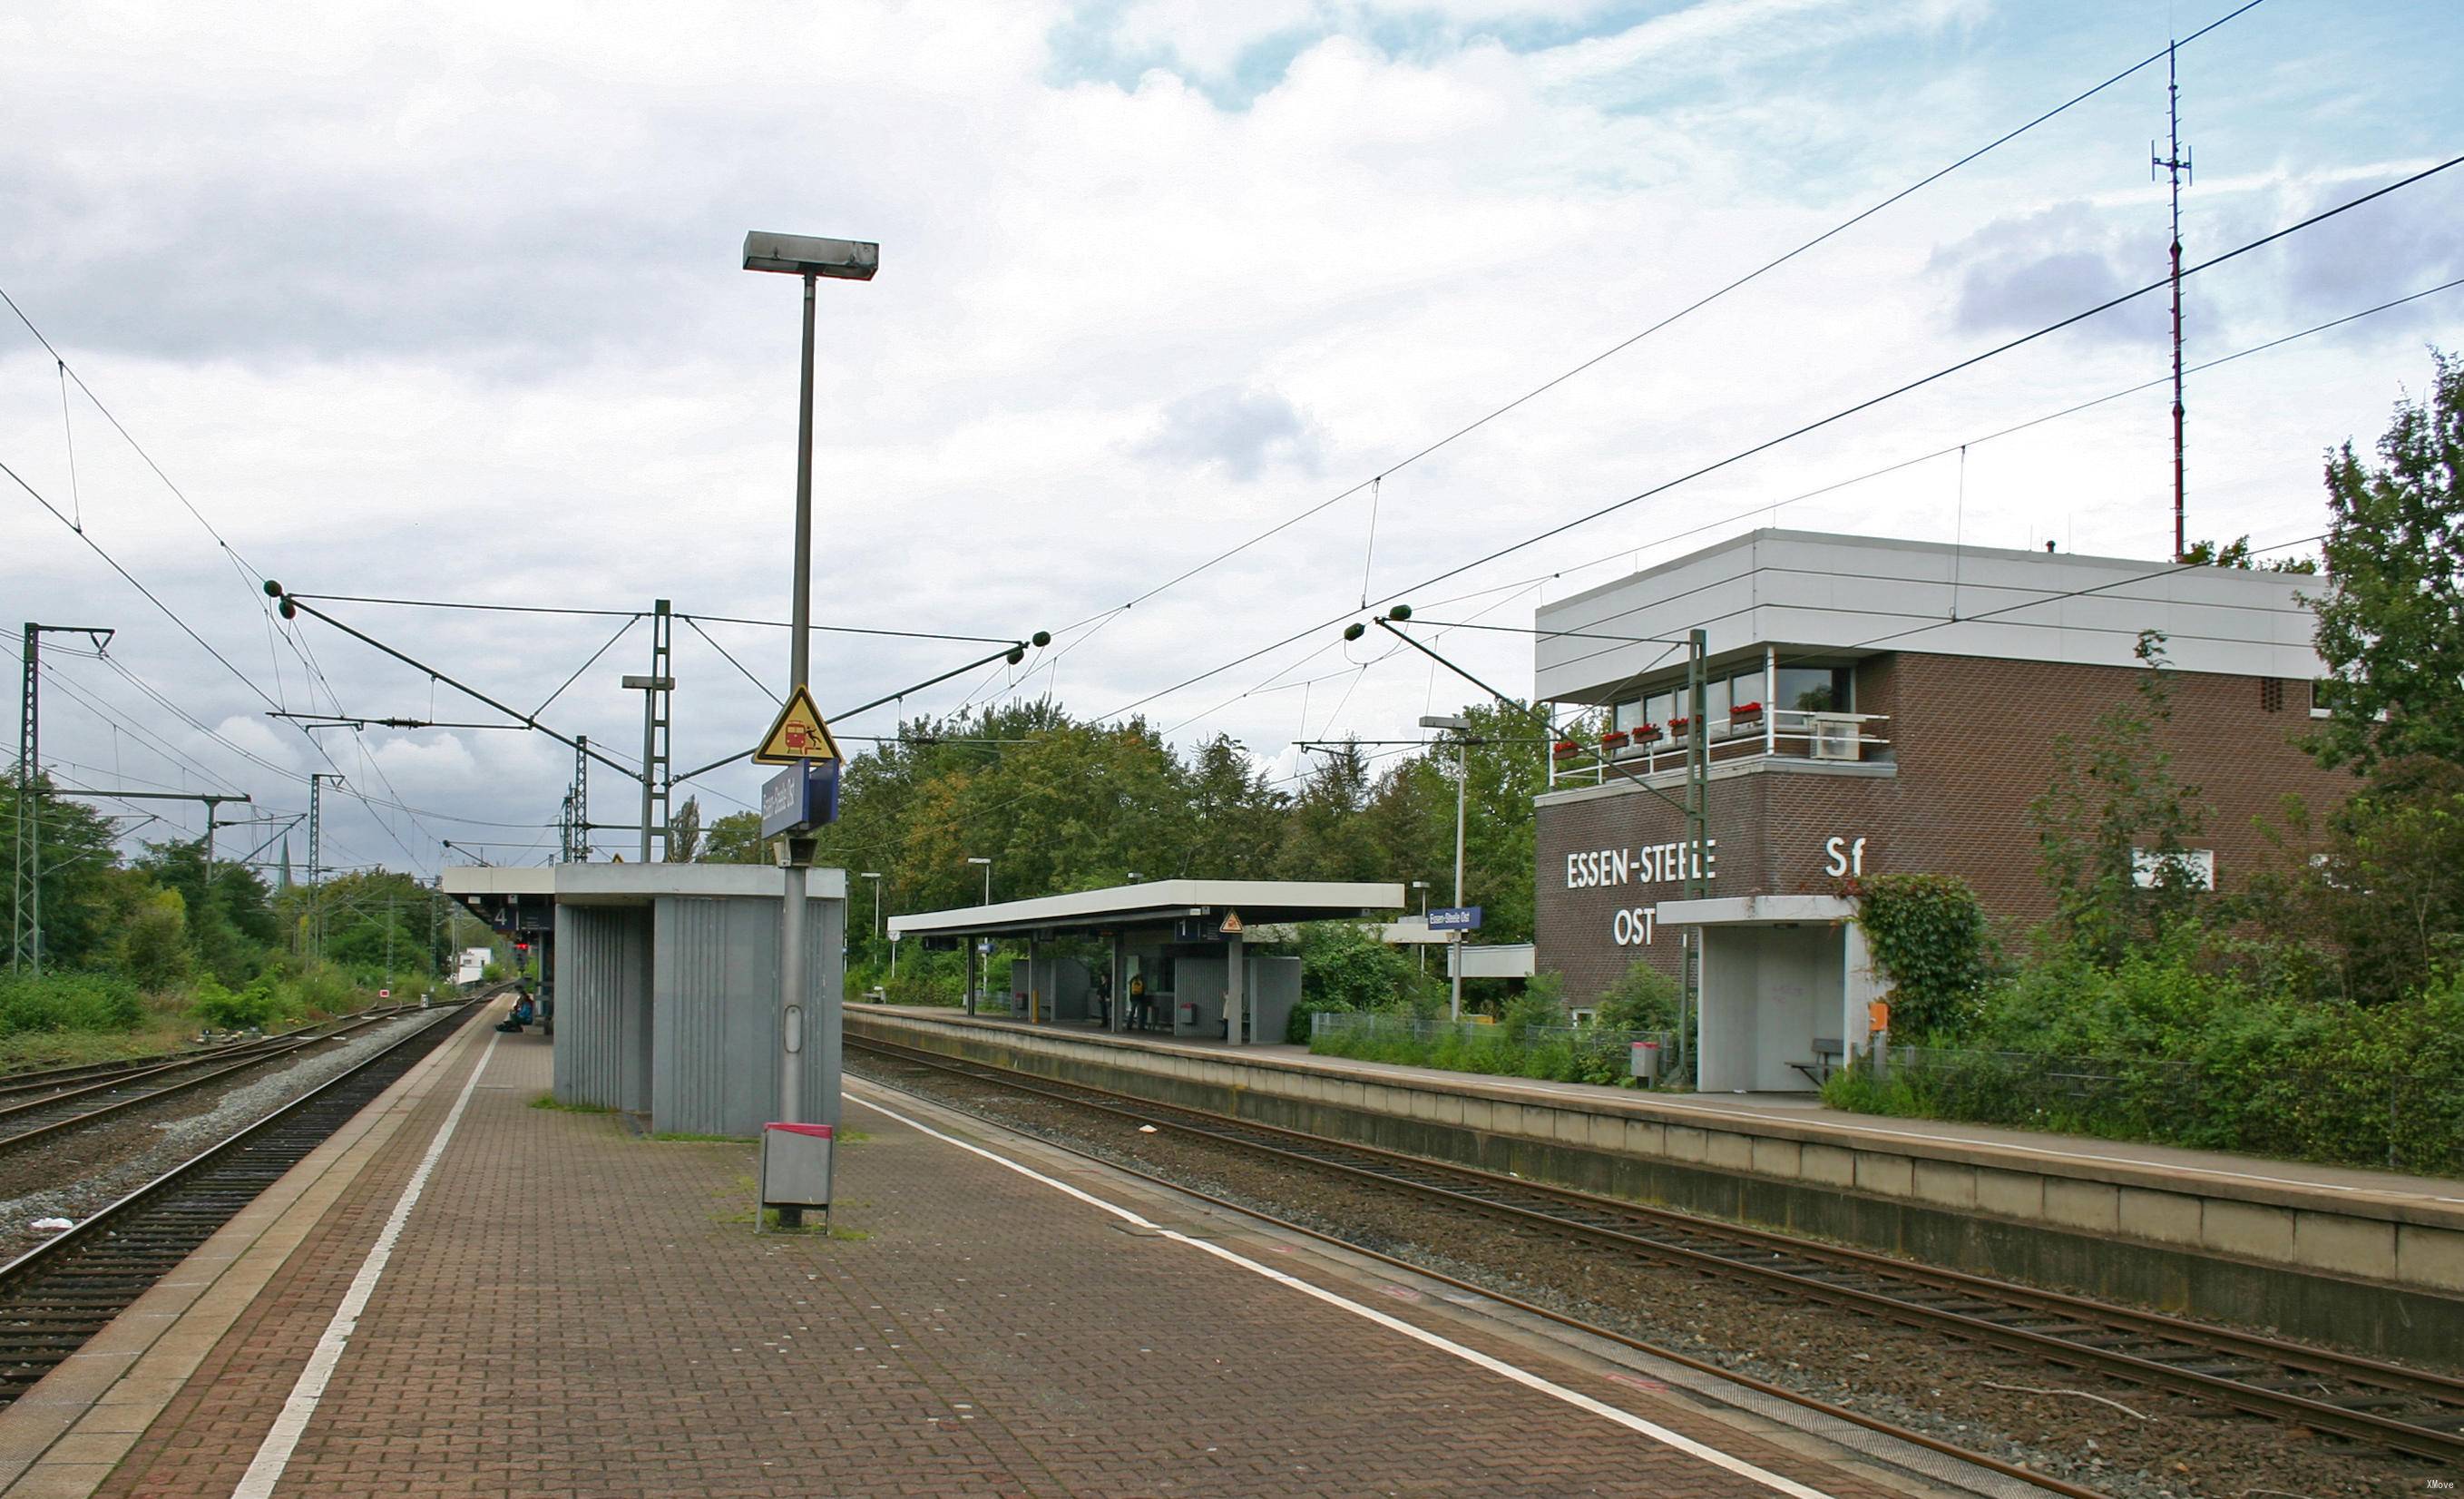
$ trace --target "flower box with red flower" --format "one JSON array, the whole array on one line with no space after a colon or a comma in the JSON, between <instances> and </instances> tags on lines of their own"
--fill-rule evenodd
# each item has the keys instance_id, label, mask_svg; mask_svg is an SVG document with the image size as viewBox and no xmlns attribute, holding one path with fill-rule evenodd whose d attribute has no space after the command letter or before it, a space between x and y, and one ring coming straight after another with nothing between
<instances>
[{"instance_id":1,"label":"flower box with red flower","mask_svg":"<svg viewBox=\"0 0 2464 1499\"><path fill-rule=\"evenodd\" d=\"M1669 735L1673 738L1684 738L1690 731L1692 720L1688 717L1671 717L1668 724Z\"/></svg>"},{"instance_id":2,"label":"flower box with red flower","mask_svg":"<svg viewBox=\"0 0 2464 1499\"><path fill-rule=\"evenodd\" d=\"M1600 745L1604 751L1613 751L1626 747L1631 737L1627 731L1611 731L1600 736Z\"/></svg>"},{"instance_id":3,"label":"flower box with red flower","mask_svg":"<svg viewBox=\"0 0 2464 1499\"><path fill-rule=\"evenodd\" d=\"M1570 758L1578 753L1580 746L1575 740L1556 740L1552 747L1554 756L1558 758Z\"/></svg>"},{"instance_id":4,"label":"flower box with red flower","mask_svg":"<svg viewBox=\"0 0 2464 1499\"><path fill-rule=\"evenodd\" d=\"M1730 711L1731 723L1749 723L1761 721L1764 716L1764 707L1760 701L1736 704Z\"/></svg>"}]
</instances>

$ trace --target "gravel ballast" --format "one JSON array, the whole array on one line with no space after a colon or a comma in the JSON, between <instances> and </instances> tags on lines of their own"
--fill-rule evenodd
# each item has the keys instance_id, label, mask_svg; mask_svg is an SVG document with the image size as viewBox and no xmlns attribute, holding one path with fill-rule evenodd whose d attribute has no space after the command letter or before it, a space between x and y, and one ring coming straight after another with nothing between
<instances>
[{"instance_id":1,"label":"gravel ballast","mask_svg":"<svg viewBox=\"0 0 2464 1499\"><path fill-rule=\"evenodd\" d=\"M0 1264L13 1259L55 1235L33 1230L31 1224L43 1218L83 1219L430 1023L444 1021L443 1011L410 1013L318 1045L215 1090L202 1088L0 1157Z\"/></svg>"}]
</instances>

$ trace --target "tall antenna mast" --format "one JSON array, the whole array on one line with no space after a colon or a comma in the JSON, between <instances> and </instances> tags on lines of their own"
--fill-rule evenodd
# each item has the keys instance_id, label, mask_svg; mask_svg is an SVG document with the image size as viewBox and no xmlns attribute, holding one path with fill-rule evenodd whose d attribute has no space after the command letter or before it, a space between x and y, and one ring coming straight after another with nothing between
<instances>
[{"instance_id":1,"label":"tall antenna mast","mask_svg":"<svg viewBox=\"0 0 2464 1499\"><path fill-rule=\"evenodd\" d=\"M2178 79L2175 64L2176 43L2168 43L2168 155L2158 157L2151 142L2151 180L2157 168L2166 171L2169 177L2171 209L2170 265L2171 293L2174 477L2174 559L2177 563L2186 560L2185 501L2185 426L2183 332L2181 283L2183 251L2180 221L2180 190L2191 173L2191 155L2182 146L2179 136Z\"/></svg>"}]
</instances>

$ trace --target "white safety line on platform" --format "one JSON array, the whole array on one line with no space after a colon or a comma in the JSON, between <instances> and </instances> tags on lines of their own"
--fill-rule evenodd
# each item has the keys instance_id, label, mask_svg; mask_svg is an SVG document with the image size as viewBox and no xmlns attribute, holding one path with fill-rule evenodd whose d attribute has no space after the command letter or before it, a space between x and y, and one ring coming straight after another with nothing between
<instances>
[{"instance_id":1,"label":"white safety line on platform","mask_svg":"<svg viewBox=\"0 0 2464 1499\"><path fill-rule=\"evenodd\" d=\"M271 1499L320 1400L346 1346L437 1163L453 1135L501 1037L492 1035L470 1077L395 1205L250 1466L233 1490L233 1499Z\"/></svg>"},{"instance_id":2,"label":"white safety line on platform","mask_svg":"<svg viewBox=\"0 0 2464 1499\"><path fill-rule=\"evenodd\" d=\"M1001 1155L942 1133L847 1089L844 1096L934 1138L951 1144L1157 1235L1247 1270L1615 1423L1793 1499L1833 1499L1830 1495L1485 1354L1218 1245L1159 1226L1132 1210L1087 1192Z\"/></svg>"}]
</instances>

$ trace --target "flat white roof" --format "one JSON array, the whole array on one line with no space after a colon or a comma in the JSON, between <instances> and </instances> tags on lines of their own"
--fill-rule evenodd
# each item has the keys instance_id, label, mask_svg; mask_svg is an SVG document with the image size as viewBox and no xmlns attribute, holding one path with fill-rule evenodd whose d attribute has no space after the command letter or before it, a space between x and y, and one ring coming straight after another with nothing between
<instances>
[{"instance_id":1,"label":"flat white roof","mask_svg":"<svg viewBox=\"0 0 2464 1499\"><path fill-rule=\"evenodd\" d=\"M2315 615L2302 599L2331 586L2320 576L1764 528L1540 607L1536 642L1536 692L1546 701L1604 702L1634 695L1642 680L1683 672L1686 632L1704 628L1711 657L1771 646L1843 659L1900 650L1999 659L2131 667L2140 631L2163 630L2170 664L2184 671L2296 678L2325 674L2314 648Z\"/></svg>"},{"instance_id":2,"label":"flat white roof","mask_svg":"<svg viewBox=\"0 0 2464 1499\"><path fill-rule=\"evenodd\" d=\"M1856 919L1859 903L1847 897L1829 894L1765 894L1749 896L1667 900L1657 903L1656 919L1661 926L1711 926L1786 924L1833 924Z\"/></svg>"},{"instance_id":3,"label":"flat white roof","mask_svg":"<svg viewBox=\"0 0 2464 1499\"><path fill-rule=\"evenodd\" d=\"M1398 883L1171 879L1014 901L890 916L887 925L892 936L998 935L1066 929L1075 931L1164 924L1185 917L1240 914L1244 926L1320 919L1358 919L1405 906L1404 887Z\"/></svg>"},{"instance_id":4,"label":"flat white roof","mask_svg":"<svg viewBox=\"0 0 2464 1499\"><path fill-rule=\"evenodd\" d=\"M780 898L784 894L781 870L765 865L613 862L531 867L448 866L441 872L441 889L450 896L539 896L577 904L630 904L660 896ZM845 870L815 868L808 872L807 898L845 899L848 878Z\"/></svg>"}]
</instances>

